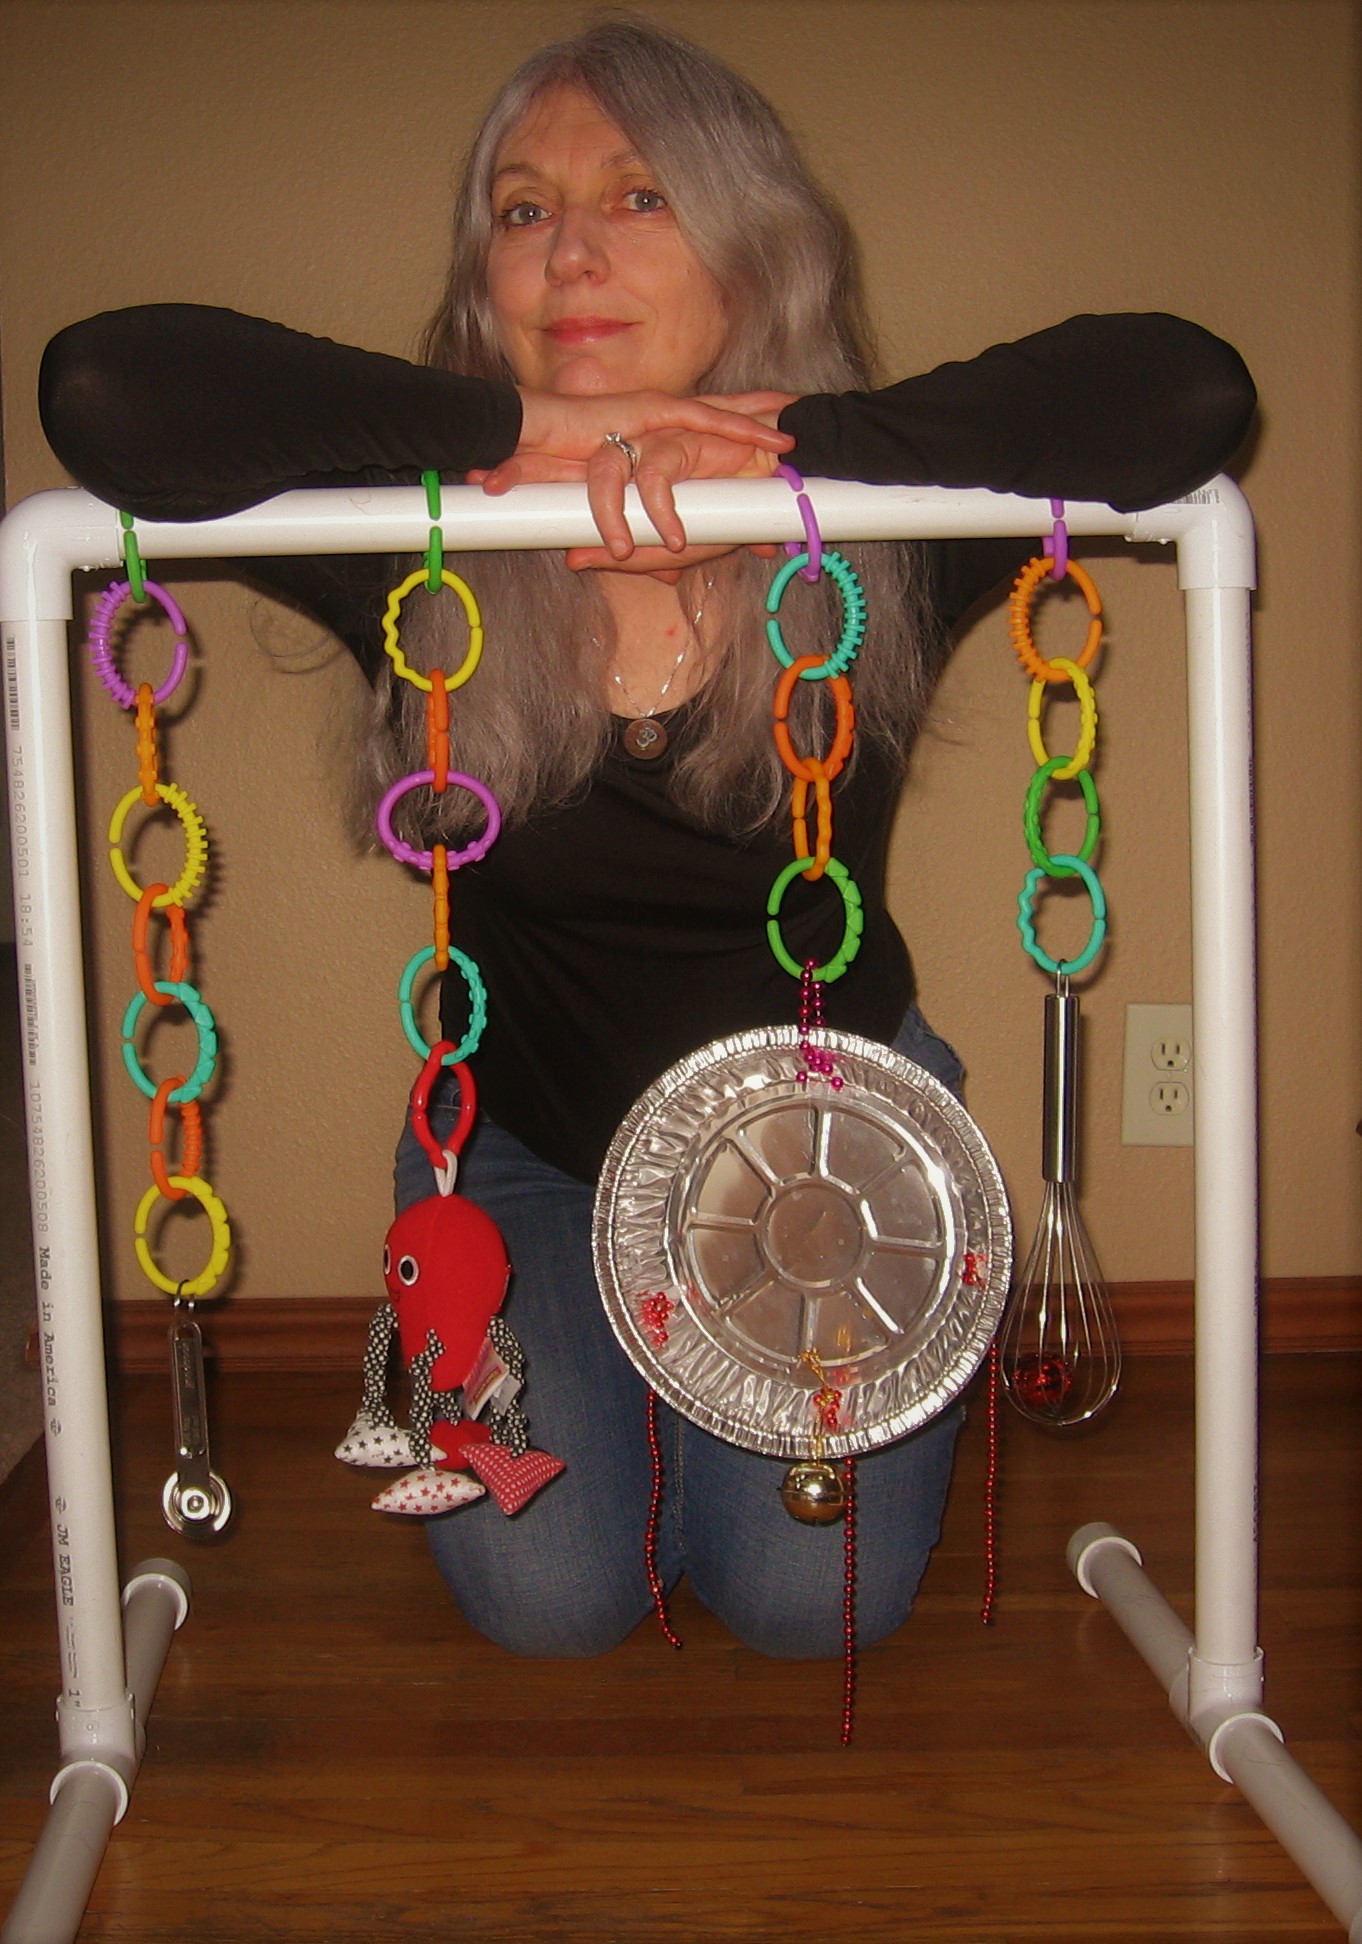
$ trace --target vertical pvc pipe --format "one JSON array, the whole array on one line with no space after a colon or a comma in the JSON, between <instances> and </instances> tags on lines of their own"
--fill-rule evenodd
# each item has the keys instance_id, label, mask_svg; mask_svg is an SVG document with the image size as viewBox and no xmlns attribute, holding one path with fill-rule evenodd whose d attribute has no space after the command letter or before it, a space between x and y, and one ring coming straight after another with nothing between
<instances>
[{"instance_id":1,"label":"vertical pvc pipe","mask_svg":"<svg viewBox=\"0 0 1362 1944\"><path fill-rule=\"evenodd\" d=\"M1257 1172L1255 984L1249 593L1242 587L1186 589L1191 787L1190 811L1193 919L1193 994L1196 1040L1196 1641L1191 1670L1191 1715L1228 1704L1254 1705L1262 1692L1257 1643Z\"/></svg>"},{"instance_id":2,"label":"vertical pvc pipe","mask_svg":"<svg viewBox=\"0 0 1362 1944\"><path fill-rule=\"evenodd\" d=\"M63 1756L134 1759L134 1728L126 1684L118 1582L101 1313L87 1046L66 620L32 618L4 625L5 700L18 952L23 1024L22 1072L28 1135L40 1354L62 1682L58 1711Z\"/></svg>"}]
</instances>

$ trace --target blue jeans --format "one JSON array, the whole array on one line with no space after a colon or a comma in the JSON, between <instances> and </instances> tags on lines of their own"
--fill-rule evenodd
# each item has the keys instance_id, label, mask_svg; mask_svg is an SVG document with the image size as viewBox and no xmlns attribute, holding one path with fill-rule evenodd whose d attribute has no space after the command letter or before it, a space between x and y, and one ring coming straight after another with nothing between
<instances>
[{"instance_id":1,"label":"blue jeans","mask_svg":"<svg viewBox=\"0 0 1362 1944\"><path fill-rule=\"evenodd\" d=\"M505 1314L526 1355L525 1409L534 1445L564 1459L567 1469L511 1519L489 1498L426 1522L434 1560L470 1625L510 1651L534 1657L599 1655L621 1642L651 1609L643 1550L652 1476L645 1429L646 1387L612 1334L596 1284L591 1251L592 1189L537 1158L509 1133L484 1118L478 1123L461 1160L458 1188L497 1220L514 1270ZM658 1402L666 1490L657 1538L658 1569L668 1589L685 1573L699 1599L751 1648L773 1656L833 1658L842 1652L843 1540L842 1527L797 1524L784 1509L777 1491L789 1463L728 1445ZM907 1618L939 1529L962 1411L957 1405L913 1435L857 1460L857 1641L863 1647L886 1637ZM962 1076L959 1059L913 1008L893 1045L957 1092ZM395 1188L398 1210L435 1191L429 1161L408 1126L396 1152ZM453 1125L451 1076L433 1089L429 1120L438 1139Z\"/></svg>"}]
</instances>

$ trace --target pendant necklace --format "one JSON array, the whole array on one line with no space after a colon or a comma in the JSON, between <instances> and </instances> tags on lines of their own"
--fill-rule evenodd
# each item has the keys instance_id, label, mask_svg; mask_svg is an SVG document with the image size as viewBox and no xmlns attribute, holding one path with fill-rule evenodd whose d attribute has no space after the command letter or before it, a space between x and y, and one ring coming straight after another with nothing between
<instances>
[{"instance_id":1,"label":"pendant necklace","mask_svg":"<svg viewBox=\"0 0 1362 1944\"><path fill-rule=\"evenodd\" d=\"M639 710L618 672L612 671L612 679L633 714L623 731L622 740L626 751L637 759L651 761L661 756L669 745L668 731L656 716L693 644L699 645L698 631L713 584L712 579L705 583L704 596L691 620L689 633L651 707Z\"/></svg>"}]
</instances>

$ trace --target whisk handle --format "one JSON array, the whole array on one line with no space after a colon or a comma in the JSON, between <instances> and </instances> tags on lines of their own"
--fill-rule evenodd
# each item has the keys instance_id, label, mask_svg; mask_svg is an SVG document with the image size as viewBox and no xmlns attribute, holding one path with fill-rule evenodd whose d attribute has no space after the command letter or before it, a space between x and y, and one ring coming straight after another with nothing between
<instances>
[{"instance_id":1,"label":"whisk handle","mask_svg":"<svg viewBox=\"0 0 1362 1944\"><path fill-rule=\"evenodd\" d=\"M1042 1175L1047 1182L1060 1183L1076 1181L1077 1115L1080 1021L1080 1002L1077 994L1064 992L1046 994L1042 1158Z\"/></svg>"}]
</instances>

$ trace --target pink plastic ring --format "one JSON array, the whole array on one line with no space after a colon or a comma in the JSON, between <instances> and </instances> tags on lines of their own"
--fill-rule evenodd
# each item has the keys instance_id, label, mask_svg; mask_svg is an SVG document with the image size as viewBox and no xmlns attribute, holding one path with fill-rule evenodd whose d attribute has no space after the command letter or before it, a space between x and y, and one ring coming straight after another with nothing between
<instances>
[{"instance_id":1,"label":"pink plastic ring","mask_svg":"<svg viewBox=\"0 0 1362 1944\"><path fill-rule=\"evenodd\" d=\"M402 778L392 785L381 800L376 817L378 831L385 845L396 860L427 872L433 870L434 858L432 850L417 851L395 836L391 822L393 809L402 796L419 787L434 784L434 771L427 769ZM483 783L465 774L451 770L448 774L448 784L467 789L478 798L487 812L488 821L485 833L462 850L448 852L447 869L453 870L485 856L498 836L501 825L500 810L494 795Z\"/></svg>"},{"instance_id":2,"label":"pink plastic ring","mask_svg":"<svg viewBox=\"0 0 1362 1944\"><path fill-rule=\"evenodd\" d=\"M815 581L821 577L823 543L813 508L805 490L803 478L796 469L782 462L777 465L775 474L785 479L795 492L805 535L805 542L802 547L798 542L784 542L786 555L791 558L802 552L808 552L808 564L799 570L800 577L808 581Z\"/></svg>"},{"instance_id":3,"label":"pink plastic ring","mask_svg":"<svg viewBox=\"0 0 1362 1944\"><path fill-rule=\"evenodd\" d=\"M1063 516L1065 502L1061 499L1051 498L1050 505L1054 523L1051 540L1052 566L1051 572L1053 580L1061 580L1065 578L1068 568L1068 542L1067 529Z\"/></svg>"},{"instance_id":4,"label":"pink plastic ring","mask_svg":"<svg viewBox=\"0 0 1362 1944\"><path fill-rule=\"evenodd\" d=\"M112 583L99 601L90 627L88 646L94 670L109 694L125 709L136 708L137 693L121 676L114 661L112 635L115 619L131 592L130 583L126 580ZM184 676L188 660L187 628L182 612L175 601L162 586L147 580L144 584L146 594L155 599L169 619L176 636L170 671L163 682L153 693L154 702L161 705L174 694Z\"/></svg>"}]
</instances>

